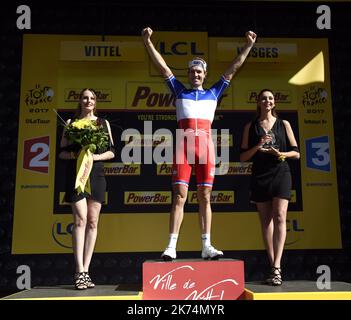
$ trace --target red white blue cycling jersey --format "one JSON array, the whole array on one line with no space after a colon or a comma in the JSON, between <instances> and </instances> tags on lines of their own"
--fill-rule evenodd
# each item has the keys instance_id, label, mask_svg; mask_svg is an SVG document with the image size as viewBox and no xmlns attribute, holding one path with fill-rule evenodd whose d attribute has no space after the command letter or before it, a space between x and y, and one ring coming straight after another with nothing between
<instances>
[{"instance_id":1,"label":"red white blue cycling jersey","mask_svg":"<svg viewBox=\"0 0 351 320\"><path fill-rule=\"evenodd\" d=\"M212 187L215 173L215 158L214 147L211 135L211 127L218 101L223 92L229 86L229 81L223 77L209 89L202 90L194 89L188 89L172 75L165 80L168 86L174 95L175 99L178 127L185 131L186 142L182 144L177 144L175 158L173 164L173 184L180 184L189 185L190 178L193 164L195 167L197 186L203 186Z\"/></svg>"}]
</instances>

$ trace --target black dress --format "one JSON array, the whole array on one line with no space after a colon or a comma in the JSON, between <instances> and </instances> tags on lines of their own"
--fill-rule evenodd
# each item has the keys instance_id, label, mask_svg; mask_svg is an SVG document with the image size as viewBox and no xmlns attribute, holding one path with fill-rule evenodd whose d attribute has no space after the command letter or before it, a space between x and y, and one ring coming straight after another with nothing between
<instances>
[{"instance_id":1,"label":"black dress","mask_svg":"<svg viewBox=\"0 0 351 320\"><path fill-rule=\"evenodd\" d=\"M252 159L253 164L252 168L251 185L251 193L250 200L253 202L263 202L270 201L275 197L291 200L291 190L292 182L290 170L287 161L280 161L276 156L258 151L257 151ZM275 147L279 149L282 152L286 152L291 148L283 120L277 118L271 130L275 136ZM256 120L252 122L249 131L249 149L250 149L259 143L261 137L266 134L264 130L259 123L258 117Z\"/></svg>"},{"instance_id":2,"label":"black dress","mask_svg":"<svg viewBox=\"0 0 351 320\"><path fill-rule=\"evenodd\" d=\"M91 194L84 192L78 194L75 189L76 171L77 159L71 159L69 160L65 160L66 166L65 175L65 192L64 201L66 202L73 203L85 198L91 199L101 203L105 203L106 181L104 173L104 168L103 161L94 161L91 172L89 177L90 181L91 190ZM76 144L71 144L61 149L69 152L77 152L81 149L80 145ZM109 138L109 147L104 150L98 148L94 154L101 154L107 151L115 152L113 146ZM108 130L106 122L104 119L98 118L97 121L102 123L104 131L108 133Z\"/></svg>"}]
</instances>

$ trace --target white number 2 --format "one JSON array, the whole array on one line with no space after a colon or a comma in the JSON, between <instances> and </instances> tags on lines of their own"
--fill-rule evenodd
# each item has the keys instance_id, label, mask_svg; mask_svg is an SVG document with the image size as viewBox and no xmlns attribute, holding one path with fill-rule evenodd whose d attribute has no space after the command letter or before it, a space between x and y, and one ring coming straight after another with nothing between
<instances>
[{"instance_id":1,"label":"white number 2","mask_svg":"<svg viewBox=\"0 0 351 320\"><path fill-rule=\"evenodd\" d=\"M31 146L30 151L34 153L41 149L41 152L34 157L30 160L29 167L48 167L49 163L49 161L47 160L41 160L44 159L49 153L49 147L47 144L43 143L36 143Z\"/></svg>"}]
</instances>

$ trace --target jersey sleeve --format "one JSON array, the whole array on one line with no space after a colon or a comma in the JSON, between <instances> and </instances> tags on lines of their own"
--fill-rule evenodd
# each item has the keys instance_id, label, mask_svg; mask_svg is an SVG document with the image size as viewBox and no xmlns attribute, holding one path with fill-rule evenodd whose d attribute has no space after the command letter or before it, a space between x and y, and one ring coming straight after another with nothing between
<instances>
[{"instance_id":1,"label":"jersey sleeve","mask_svg":"<svg viewBox=\"0 0 351 320\"><path fill-rule=\"evenodd\" d=\"M221 76L220 80L217 82L209 89L216 98L218 100L219 98L227 87L229 86L230 82L223 77L225 76Z\"/></svg>"},{"instance_id":2,"label":"jersey sleeve","mask_svg":"<svg viewBox=\"0 0 351 320\"><path fill-rule=\"evenodd\" d=\"M172 75L165 79L167 85L176 98L177 98L180 93L185 89L185 87L181 82L177 80L173 74Z\"/></svg>"}]
</instances>

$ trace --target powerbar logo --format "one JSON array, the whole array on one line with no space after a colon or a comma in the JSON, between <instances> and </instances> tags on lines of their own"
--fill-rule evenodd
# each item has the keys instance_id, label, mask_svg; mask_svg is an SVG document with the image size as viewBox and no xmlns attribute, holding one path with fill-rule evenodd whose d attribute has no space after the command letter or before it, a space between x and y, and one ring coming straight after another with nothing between
<instances>
[{"instance_id":1,"label":"powerbar logo","mask_svg":"<svg viewBox=\"0 0 351 320\"><path fill-rule=\"evenodd\" d=\"M291 103L291 92L289 91L287 91L273 90L274 94L275 102L278 103ZM250 103L257 103L258 93L259 95L260 90L251 90L253 91L249 91L247 95L247 102Z\"/></svg>"},{"instance_id":2,"label":"powerbar logo","mask_svg":"<svg viewBox=\"0 0 351 320\"><path fill-rule=\"evenodd\" d=\"M250 162L240 163L242 162L233 162L229 163L221 163L217 167L218 172L216 172L216 175L251 175L252 171L252 163ZM164 163L162 164L158 164L157 167L157 175L172 175L173 164L169 163ZM195 174L194 169L192 172L193 176Z\"/></svg>"},{"instance_id":3,"label":"powerbar logo","mask_svg":"<svg viewBox=\"0 0 351 320\"><path fill-rule=\"evenodd\" d=\"M234 191L212 191L211 198L211 203L216 204L234 204ZM191 204L198 204L198 200L197 193L196 191L189 191L188 199L188 203Z\"/></svg>"},{"instance_id":4,"label":"powerbar logo","mask_svg":"<svg viewBox=\"0 0 351 320\"><path fill-rule=\"evenodd\" d=\"M156 107L154 106L163 107L168 107L175 106L175 98L173 94L169 93L152 91L150 87L142 86L138 86L135 93L132 104L132 107L137 107L141 105L145 105L147 107Z\"/></svg>"},{"instance_id":5,"label":"powerbar logo","mask_svg":"<svg viewBox=\"0 0 351 320\"><path fill-rule=\"evenodd\" d=\"M173 164L168 163L164 163L162 164L158 164L157 167L157 175L171 175L172 173Z\"/></svg>"},{"instance_id":6,"label":"powerbar logo","mask_svg":"<svg viewBox=\"0 0 351 320\"><path fill-rule=\"evenodd\" d=\"M157 167L157 175L172 175L173 169L173 164L171 163L165 163L161 164L158 164ZM195 175L195 170L192 170L192 175Z\"/></svg>"},{"instance_id":7,"label":"powerbar logo","mask_svg":"<svg viewBox=\"0 0 351 320\"><path fill-rule=\"evenodd\" d=\"M110 176L116 176L123 175L127 176L132 175L140 175L140 165L138 164L133 164L113 163L105 163L104 166L104 171L105 175Z\"/></svg>"},{"instance_id":8,"label":"powerbar logo","mask_svg":"<svg viewBox=\"0 0 351 320\"><path fill-rule=\"evenodd\" d=\"M112 100L112 94L110 89L94 89L97 99L98 102L111 102ZM65 89L65 94L64 101L67 102L79 102L79 98L81 90L82 89L72 89L68 88L70 89Z\"/></svg>"},{"instance_id":9,"label":"powerbar logo","mask_svg":"<svg viewBox=\"0 0 351 320\"><path fill-rule=\"evenodd\" d=\"M127 205L139 205L141 204L148 205L171 204L171 192L147 191L149 192L132 192L128 191L124 193L124 204Z\"/></svg>"},{"instance_id":10,"label":"powerbar logo","mask_svg":"<svg viewBox=\"0 0 351 320\"><path fill-rule=\"evenodd\" d=\"M229 163L221 163L221 164L217 169L220 171L216 174L223 175L223 174L230 175L250 175L252 172L252 163L250 162L231 162Z\"/></svg>"},{"instance_id":11,"label":"powerbar logo","mask_svg":"<svg viewBox=\"0 0 351 320\"><path fill-rule=\"evenodd\" d=\"M173 94L166 91L164 84L158 83L154 83L147 86L136 83L127 83L127 108L147 108L145 109L154 108L174 108L176 99ZM227 94L222 94L218 101L218 106L220 106L223 99L229 95Z\"/></svg>"}]
</instances>

